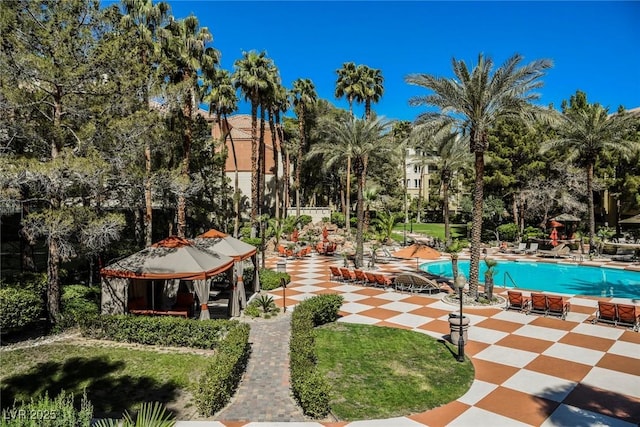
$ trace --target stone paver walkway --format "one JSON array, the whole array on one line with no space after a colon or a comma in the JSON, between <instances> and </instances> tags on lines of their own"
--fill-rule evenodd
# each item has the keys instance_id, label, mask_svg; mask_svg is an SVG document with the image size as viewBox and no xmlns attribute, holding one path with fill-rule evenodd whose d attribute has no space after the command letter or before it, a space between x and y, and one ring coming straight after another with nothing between
<instances>
[{"instance_id":1,"label":"stone paver walkway","mask_svg":"<svg viewBox=\"0 0 640 427\"><path fill-rule=\"evenodd\" d=\"M291 395L289 377L289 359L290 311L277 319L251 322L250 342L251 346L251 354L246 371L235 395L230 404L216 415L216 419L230 421L279 422L305 421L306 419Z\"/></svg>"}]
</instances>

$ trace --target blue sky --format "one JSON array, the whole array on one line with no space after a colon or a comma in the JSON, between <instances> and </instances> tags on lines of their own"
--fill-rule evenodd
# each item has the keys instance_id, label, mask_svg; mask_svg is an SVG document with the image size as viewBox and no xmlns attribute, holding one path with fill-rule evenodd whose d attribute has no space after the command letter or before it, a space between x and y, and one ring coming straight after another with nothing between
<instances>
[{"instance_id":1,"label":"blue sky","mask_svg":"<svg viewBox=\"0 0 640 427\"><path fill-rule=\"evenodd\" d=\"M296 78L309 78L314 82L318 96L346 109L347 103L334 97L336 70L349 61L380 69L384 78L385 92L380 102L372 107L379 114L393 119L412 120L425 108L408 106L410 97L428 94L425 89L405 84L404 77L412 73L425 73L452 78L451 58L462 59L473 67L479 53L490 56L497 66L516 52L524 56L526 62L542 58L552 59L554 66L543 79L545 85L539 91L542 105L554 104L557 108L578 89L586 92L590 102L599 102L614 112L620 104L630 108L640 107L640 1L579 2L559 1L523 2L448 1L444 2L332 1L319 2L303 1L205 1L168 0L172 13L177 19L193 14L214 34L213 46L222 53L222 68L233 71L233 63L242 56L242 51L265 51L279 69L284 85L289 89ZM240 113L249 113L248 105L241 105ZM354 110L362 115L361 107Z\"/></svg>"}]
</instances>

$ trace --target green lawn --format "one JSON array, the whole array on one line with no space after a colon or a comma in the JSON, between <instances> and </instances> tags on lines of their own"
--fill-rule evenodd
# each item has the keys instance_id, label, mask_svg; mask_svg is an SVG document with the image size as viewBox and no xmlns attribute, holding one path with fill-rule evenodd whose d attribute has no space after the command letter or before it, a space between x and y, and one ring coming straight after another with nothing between
<instances>
[{"instance_id":1,"label":"green lawn","mask_svg":"<svg viewBox=\"0 0 640 427\"><path fill-rule=\"evenodd\" d=\"M15 399L26 401L47 391L50 397L55 397L62 390L73 393L78 401L86 387L89 400L94 406L94 417L120 417L125 410L129 411L137 409L140 403L147 401L158 401L165 404L173 402L182 392L190 387L203 373L210 360L207 356L173 352L163 352L104 346L104 347L55 343L31 348L6 351L1 354L2 371L0 375L2 407L10 407Z\"/></svg>"},{"instance_id":2,"label":"green lawn","mask_svg":"<svg viewBox=\"0 0 640 427\"><path fill-rule=\"evenodd\" d=\"M414 233L419 233L444 240L444 224L440 223L414 223L412 227L409 223L405 226L408 234L412 228ZM467 224L450 224L451 230L452 238L462 240L467 238ZM394 231L396 234L396 241L398 236L400 237L400 241L402 241L404 229L404 224L400 223L394 227Z\"/></svg>"},{"instance_id":3,"label":"green lawn","mask_svg":"<svg viewBox=\"0 0 640 427\"><path fill-rule=\"evenodd\" d=\"M450 347L427 335L401 329L342 323L332 323L317 329L316 345L318 353L318 368L330 380L332 388L331 405L332 411L340 420L349 421L354 420L387 418L425 411L457 399L469 389L474 377L473 365L468 361L461 363L457 362Z\"/></svg>"}]
</instances>

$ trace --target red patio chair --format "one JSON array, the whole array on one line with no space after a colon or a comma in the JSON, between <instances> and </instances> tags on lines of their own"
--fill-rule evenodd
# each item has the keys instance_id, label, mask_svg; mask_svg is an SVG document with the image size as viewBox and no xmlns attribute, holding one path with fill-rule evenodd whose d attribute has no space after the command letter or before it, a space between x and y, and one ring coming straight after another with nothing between
<instances>
[{"instance_id":1,"label":"red patio chair","mask_svg":"<svg viewBox=\"0 0 640 427\"><path fill-rule=\"evenodd\" d=\"M523 296L522 292L508 290L507 295L508 293L507 304L504 310L515 309L527 313L530 308L531 302L529 298Z\"/></svg>"},{"instance_id":2,"label":"red patio chair","mask_svg":"<svg viewBox=\"0 0 640 427\"><path fill-rule=\"evenodd\" d=\"M338 267L333 266L329 266L331 274L331 278L329 279L334 279L337 281L343 281L343 277Z\"/></svg>"},{"instance_id":3,"label":"red patio chair","mask_svg":"<svg viewBox=\"0 0 640 427\"><path fill-rule=\"evenodd\" d=\"M375 286L377 285L377 281L375 276L373 273L369 272L365 272L365 275L367 279L367 284L370 285Z\"/></svg>"},{"instance_id":4,"label":"red patio chair","mask_svg":"<svg viewBox=\"0 0 640 427\"><path fill-rule=\"evenodd\" d=\"M640 310L636 306L627 304L621 304L616 304L617 318L617 323L627 325L632 327L634 331L638 331L640 328Z\"/></svg>"},{"instance_id":5,"label":"red patio chair","mask_svg":"<svg viewBox=\"0 0 640 427\"><path fill-rule=\"evenodd\" d=\"M533 312L542 314L546 316L548 309L547 304L547 300L546 295L539 293L531 293L531 304L529 312Z\"/></svg>"},{"instance_id":6,"label":"red patio chair","mask_svg":"<svg viewBox=\"0 0 640 427\"><path fill-rule=\"evenodd\" d=\"M547 302L547 313L560 316L562 320L565 320L567 315L570 310L570 304L567 300L566 303L562 296L548 295L546 296Z\"/></svg>"},{"instance_id":7,"label":"red patio chair","mask_svg":"<svg viewBox=\"0 0 640 427\"><path fill-rule=\"evenodd\" d=\"M602 322L614 324L614 327L617 323L617 316L616 305L617 304L603 301L598 301L598 309L592 322L593 323Z\"/></svg>"},{"instance_id":8,"label":"red patio chair","mask_svg":"<svg viewBox=\"0 0 640 427\"><path fill-rule=\"evenodd\" d=\"M360 284L366 284L367 280L367 279L364 272L363 271L358 269L354 269L354 273L356 278L356 282Z\"/></svg>"},{"instance_id":9,"label":"red patio chair","mask_svg":"<svg viewBox=\"0 0 640 427\"><path fill-rule=\"evenodd\" d=\"M391 286L392 286L393 282L389 277L383 274L379 273L374 273L375 278L378 285L384 288Z\"/></svg>"},{"instance_id":10,"label":"red patio chair","mask_svg":"<svg viewBox=\"0 0 640 427\"><path fill-rule=\"evenodd\" d=\"M349 282L353 282L357 279L356 278L355 274L350 270L349 269L344 267L340 267L339 269L341 273L344 280L345 281Z\"/></svg>"}]
</instances>

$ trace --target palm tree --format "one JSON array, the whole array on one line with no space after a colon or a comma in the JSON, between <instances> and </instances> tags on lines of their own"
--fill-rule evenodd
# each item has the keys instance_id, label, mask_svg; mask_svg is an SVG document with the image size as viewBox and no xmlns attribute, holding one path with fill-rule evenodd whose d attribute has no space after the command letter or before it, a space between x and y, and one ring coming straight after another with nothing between
<instances>
[{"instance_id":1,"label":"palm tree","mask_svg":"<svg viewBox=\"0 0 640 427\"><path fill-rule=\"evenodd\" d=\"M382 118L374 118L370 120L361 120L351 117L322 122L322 130L327 139L314 146L308 156L323 155L324 163L327 168L339 162L344 161L345 157L353 159L354 173L357 178L357 214L356 253L355 262L357 266L363 266L363 260L364 190L364 184L370 157L375 156L382 158L388 157L392 147L389 141L389 132L392 122Z\"/></svg>"},{"instance_id":2,"label":"palm tree","mask_svg":"<svg viewBox=\"0 0 640 427\"><path fill-rule=\"evenodd\" d=\"M338 77L336 82L335 97L338 98L346 97L349 104L349 109L352 116L353 114L353 103L359 93L360 88L358 83L359 79L359 72L354 62L345 62L340 69L336 70Z\"/></svg>"},{"instance_id":3,"label":"palm tree","mask_svg":"<svg viewBox=\"0 0 640 427\"><path fill-rule=\"evenodd\" d=\"M182 101L182 112L185 123L185 128L183 136L183 157L181 169L181 173L184 183L189 182L189 169L193 127L193 119L194 111L201 99L198 81L200 71L210 79L219 61L220 53L212 47L206 47L206 44L212 40L212 36L206 27L199 27L199 23L196 17L192 15L182 20L175 20L171 18L167 28L172 35L164 40L165 48L172 63L171 81L175 83ZM177 234L181 237L185 237L186 221L186 197L184 189L178 194L177 225Z\"/></svg>"},{"instance_id":4,"label":"palm tree","mask_svg":"<svg viewBox=\"0 0 640 427\"><path fill-rule=\"evenodd\" d=\"M598 104L588 104L583 107L565 111L559 119L559 123L555 127L557 134L556 138L545 143L542 148L543 153L552 148L557 148L569 154L568 159L585 170L586 177L589 223L589 240L590 248L594 248L595 222L594 202L593 191L594 169L598 159L606 152L617 152L624 156L631 154L635 150L640 149L640 142L627 139L632 121L632 117L627 114L619 114L609 115L607 110Z\"/></svg>"},{"instance_id":5,"label":"palm tree","mask_svg":"<svg viewBox=\"0 0 640 427\"><path fill-rule=\"evenodd\" d=\"M275 199L275 215L277 219L286 215L286 209L288 207L283 205L283 201L287 199L283 195L284 191L281 187L279 176L279 167L280 155L285 153L284 132L282 128L281 117L289 108L289 102L286 88L280 84L274 88L274 94L273 101L270 107L270 112L273 116L273 125L271 130L272 134L274 150L273 149L274 163L274 177ZM288 175L286 171L286 167L283 167L285 187L287 186L287 179ZM284 215L281 212L282 206L285 213Z\"/></svg>"},{"instance_id":6,"label":"palm tree","mask_svg":"<svg viewBox=\"0 0 640 427\"><path fill-rule=\"evenodd\" d=\"M455 78L445 78L424 74L411 74L404 79L407 83L423 87L434 92L430 95L415 97L410 100L410 105L418 106L422 105L439 107L439 111L420 114L417 119L418 124L432 124L453 123L465 134L469 135L470 151L475 155L475 179L473 201L473 217L471 243L470 284L470 292L477 296L481 243L483 200L484 154L488 147L488 137L490 129L499 118L512 115L523 115L535 109L529 102L538 98L539 94L531 91L542 86L541 76L553 64L548 60L537 60L521 66L523 57L518 54L513 55L498 70L493 70L494 62L480 54L477 65L470 71L464 61L453 58L452 63Z\"/></svg>"},{"instance_id":7,"label":"palm tree","mask_svg":"<svg viewBox=\"0 0 640 427\"><path fill-rule=\"evenodd\" d=\"M359 81L360 91L359 98L361 97L365 104L365 117L370 120L371 116L371 103L373 102L377 103L380 99L384 91L383 85L382 84L384 80L381 73L381 70L377 69L372 69L365 65L359 65L357 68L359 76Z\"/></svg>"},{"instance_id":8,"label":"palm tree","mask_svg":"<svg viewBox=\"0 0 640 427\"><path fill-rule=\"evenodd\" d=\"M408 221L408 206L407 177L406 175L407 171L407 146L412 129L410 121L399 121L394 123L392 131L393 137L398 149L402 152L403 183L403 206L404 210L403 245L406 246L406 225Z\"/></svg>"},{"instance_id":9,"label":"palm tree","mask_svg":"<svg viewBox=\"0 0 640 427\"><path fill-rule=\"evenodd\" d=\"M450 125L442 129L434 135L422 141L418 149L435 155L431 159L439 176L442 199L442 208L445 231L445 245L451 245L451 233L449 219L449 194L450 186L456 174L464 171L470 169L473 159L471 154L468 149L469 145L468 138L462 136L454 132Z\"/></svg>"},{"instance_id":10,"label":"palm tree","mask_svg":"<svg viewBox=\"0 0 640 427\"><path fill-rule=\"evenodd\" d=\"M153 0L122 0L124 12L121 22L124 28L134 29L141 46L140 52L142 63L148 71L150 81L153 70L149 65L159 53L160 45L157 40L157 32L166 21L168 15L169 5L164 2L153 4ZM145 234L145 245L149 247L152 243L152 217L153 213L152 204L151 163L151 149L150 138L145 138L144 147L145 169L144 191L145 203L145 214L144 218ZM149 97L146 84L142 89L145 108L149 108Z\"/></svg>"},{"instance_id":11,"label":"palm tree","mask_svg":"<svg viewBox=\"0 0 640 427\"><path fill-rule=\"evenodd\" d=\"M239 199L237 196L239 192L239 175L236 149L231 132L231 127L228 121L228 115L232 113L237 109L238 99L230 74L228 70L218 69L213 75L213 80L204 82L210 86L210 92L203 98L204 102L208 103L210 112L213 111L216 116L221 137L221 141L225 146L227 138L229 138L231 147L234 164L234 212L235 214L233 236L238 236L240 217Z\"/></svg>"},{"instance_id":12,"label":"palm tree","mask_svg":"<svg viewBox=\"0 0 640 427\"><path fill-rule=\"evenodd\" d=\"M316 101L317 97L313 83L310 79L298 79L293 82L293 87L290 93L295 111L298 117L299 124L300 140L298 148L298 156L297 160L295 181L296 191L296 216L300 217L300 198L301 170L303 159L303 154L306 144L306 117L308 110Z\"/></svg>"},{"instance_id":13,"label":"palm tree","mask_svg":"<svg viewBox=\"0 0 640 427\"><path fill-rule=\"evenodd\" d=\"M234 66L235 70L233 75L234 85L237 89L239 88L244 95L245 99L251 102L252 138L251 163L252 168L251 183L251 213L252 237L255 237L258 213L259 198L258 155L258 138L257 115L259 105L262 93L268 88L269 76L268 76L271 60L266 57L266 51L259 52L252 51L248 52L243 52L243 58L235 61Z\"/></svg>"}]
</instances>

